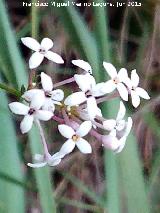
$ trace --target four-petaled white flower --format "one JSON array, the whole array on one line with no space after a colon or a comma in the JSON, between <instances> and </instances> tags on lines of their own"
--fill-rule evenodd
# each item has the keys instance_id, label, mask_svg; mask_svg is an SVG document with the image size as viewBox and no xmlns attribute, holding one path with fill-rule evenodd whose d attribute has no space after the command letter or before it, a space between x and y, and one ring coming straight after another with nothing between
<instances>
[{"instance_id":1,"label":"four-petaled white flower","mask_svg":"<svg viewBox=\"0 0 160 213\"><path fill-rule=\"evenodd\" d=\"M85 102L87 103L77 111L82 119L87 120L77 126L73 122L71 126L64 124L58 125L58 129L62 136L68 139L62 146L59 152L55 153L52 157L48 152L44 155L36 154L34 157L35 163L28 163L27 165L34 168L42 167L47 165L51 166L55 166L59 164L64 156L72 152L76 145L82 153L87 154L92 152L92 147L83 137L88 134L92 127L92 121L94 126L94 120L97 115L102 116L101 110L97 107L96 97L100 97L117 89L122 99L128 102L128 94L131 94L132 102L133 106L136 107L140 104L140 97L146 99L150 99L148 93L142 88L138 87L139 81L139 77L136 72L136 70L132 70L131 75L131 79L128 78L127 70L123 68L117 73L116 69L111 63L103 62L104 67L111 78L109 81L96 84L96 82L92 74L92 68L88 62L79 59L77 60L72 60L72 63L85 71L85 74L80 74L82 75L75 74L74 78L81 91L73 93L66 98L64 102L68 109L73 106L77 106ZM53 90L54 86L51 77L43 72L41 74L41 79L42 89L32 89L25 92L22 97L31 104L29 106L19 102L13 102L9 104L9 107L12 112L19 115L25 115L20 125L21 133L27 133L32 127L33 121L37 122L39 120L47 121L52 118L55 108L55 104L61 105L60 101L62 101L64 97L64 92L59 89ZM117 153L121 152L125 145L128 136L132 127L132 120L130 116L126 122L124 119L126 108L121 100L118 113L116 119L103 120L103 127L110 132L108 135L102 135L101 137L104 147L112 150ZM29 61L29 67L33 69L39 66L45 57L57 63L64 63L62 57L50 50L53 46L52 40L48 38L44 38L40 44L34 39L30 37L20 39L26 46L35 51Z\"/></svg>"},{"instance_id":2,"label":"four-petaled white flower","mask_svg":"<svg viewBox=\"0 0 160 213\"><path fill-rule=\"evenodd\" d=\"M119 110L117 115L116 120L112 119L110 119L103 121L103 126L106 130L110 131L110 135L116 136L117 131L122 131L125 127L126 123L124 119L123 119L125 115L126 110L124 105L122 101L121 100Z\"/></svg>"},{"instance_id":3,"label":"four-petaled white flower","mask_svg":"<svg viewBox=\"0 0 160 213\"><path fill-rule=\"evenodd\" d=\"M143 88L139 87L138 88L139 82L139 77L137 73L136 74L136 70L132 70L131 75L131 79L128 79L127 85L131 94L132 102L133 105L136 109L139 106L140 102L140 97L144 99L149 100L150 98L148 94Z\"/></svg>"},{"instance_id":4,"label":"four-petaled white flower","mask_svg":"<svg viewBox=\"0 0 160 213\"><path fill-rule=\"evenodd\" d=\"M87 62L83 60L77 59L79 60L72 60L72 63L77 66L84 70L85 71L90 74L92 74L92 70L91 65Z\"/></svg>"},{"instance_id":5,"label":"four-petaled white flower","mask_svg":"<svg viewBox=\"0 0 160 213\"><path fill-rule=\"evenodd\" d=\"M95 97L98 97L104 95L104 94L101 90L101 89L104 85L104 83L100 83L96 84L94 77L87 73L88 74L81 75L75 74L74 76L75 80L79 87L82 91L76 92L68 96L64 101L65 105L71 106L75 106L87 101L87 110L90 120L92 120L96 117L95 116L99 114L99 109L97 105Z\"/></svg>"},{"instance_id":6,"label":"four-petaled white flower","mask_svg":"<svg viewBox=\"0 0 160 213\"><path fill-rule=\"evenodd\" d=\"M128 101L128 91L124 84L122 83L126 83L127 79L128 81L128 77L127 70L125 68L121 68L119 72L117 73L116 69L111 63L103 62L103 65L105 69L111 78L111 80L109 80L105 83L103 89L102 87L103 92L108 93L112 92L117 88L118 91L121 97L124 101Z\"/></svg>"},{"instance_id":7,"label":"four-petaled white flower","mask_svg":"<svg viewBox=\"0 0 160 213\"><path fill-rule=\"evenodd\" d=\"M60 64L64 63L64 62L61 56L56 53L55 53L49 50L53 47L53 43L52 40L48 38L44 38L41 42L41 44L38 42L33 38L29 37L24 37L26 38L21 38L22 43L26 46L34 51L35 51L35 54L34 52L29 60L29 68L32 69L33 69L39 66L42 62L44 58L44 57L56 63Z\"/></svg>"},{"instance_id":8,"label":"four-petaled white flower","mask_svg":"<svg viewBox=\"0 0 160 213\"><path fill-rule=\"evenodd\" d=\"M71 153L75 147L76 145L80 151L85 154L91 153L92 151L91 145L84 139L83 138L84 136L88 134L92 127L92 123L90 121L86 121L82 123L76 131L71 127L67 125L63 124L58 126L59 131L64 137L68 139L62 146L59 152L60 154L65 155Z\"/></svg>"},{"instance_id":9,"label":"four-petaled white flower","mask_svg":"<svg viewBox=\"0 0 160 213\"><path fill-rule=\"evenodd\" d=\"M30 106L28 106L19 102L13 102L9 104L9 107L12 112L19 115L24 115L24 117L20 125L21 132L23 133L23 134L28 132L32 127L32 126L34 119L36 119L46 121L50 120L53 115L53 113L49 111L45 110L41 110L42 105L44 102L44 100L40 98L37 94L32 100L30 104Z\"/></svg>"},{"instance_id":10,"label":"four-petaled white flower","mask_svg":"<svg viewBox=\"0 0 160 213\"><path fill-rule=\"evenodd\" d=\"M34 168L38 168L46 166L46 165L51 166L57 166L61 161L61 157L63 156L61 156L57 153L55 153L55 154L51 156L49 153L47 157L46 157L43 155L39 154L35 154L34 158L35 162L36 163L28 163L27 165L30 167Z\"/></svg>"},{"instance_id":11,"label":"four-petaled white flower","mask_svg":"<svg viewBox=\"0 0 160 213\"><path fill-rule=\"evenodd\" d=\"M25 92L22 97L26 100L30 102L35 96L37 93L43 100L44 98L44 102L42 106L42 109L47 110L54 112L55 108L55 104L60 105L61 105L60 101L62 101L64 97L64 92L60 89L53 90L53 85L51 77L46 74L43 71L41 74L41 78L42 90L38 89L32 89Z\"/></svg>"},{"instance_id":12,"label":"four-petaled white flower","mask_svg":"<svg viewBox=\"0 0 160 213\"><path fill-rule=\"evenodd\" d=\"M131 117L128 117L128 121L127 121L125 129L123 133L123 136L119 138L114 135L111 134L103 136L102 137L103 146L106 148L113 150L116 153L118 153L122 151L125 145L126 141L127 138L130 132L132 127L132 122L133 124Z\"/></svg>"}]
</instances>

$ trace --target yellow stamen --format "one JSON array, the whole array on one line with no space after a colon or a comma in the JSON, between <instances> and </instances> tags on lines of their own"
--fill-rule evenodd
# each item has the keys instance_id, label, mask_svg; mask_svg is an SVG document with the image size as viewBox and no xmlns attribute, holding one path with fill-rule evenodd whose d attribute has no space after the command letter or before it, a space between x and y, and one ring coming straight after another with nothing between
<instances>
[{"instance_id":1,"label":"yellow stamen","mask_svg":"<svg viewBox=\"0 0 160 213\"><path fill-rule=\"evenodd\" d=\"M73 141L76 142L81 138L77 135L73 135L72 138Z\"/></svg>"}]
</instances>

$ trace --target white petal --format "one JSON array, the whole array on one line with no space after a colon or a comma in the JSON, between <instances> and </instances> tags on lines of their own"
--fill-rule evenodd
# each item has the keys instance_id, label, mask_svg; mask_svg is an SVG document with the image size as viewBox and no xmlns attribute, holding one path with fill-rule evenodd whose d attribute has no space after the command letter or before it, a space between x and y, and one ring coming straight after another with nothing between
<instances>
[{"instance_id":1,"label":"white petal","mask_svg":"<svg viewBox=\"0 0 160 213\"><path fill-rule=\"evenodd\" d=\"M127 137L129 134L132 128L133 122L131 117L128 117L127 126L126 125L125 136Z\"/></svg>"},{"instance_id":2,"label":"white petal","mask_svg":"<svg viewBox=\"0 0 160 213\"><path fill-rule=\"evenodd\" d=\"M80 89L84 92L89 91L87 90L91 90L91 88L95 86L96 83L94 77L87 73L87 74L80 75L76 74L75 73L74 78Z\"/></svg>"},{"instance_id":3,"label":"white petal","mask_svg":"<svg viewBox=\"0 0 160 213\"><path fill-rule=\"evenodd\" d=\"M70 138L71 140L72 136L76 133L75 132L70 126L63 124L62 125L58 125L58 129L62 136L67 137L65 138Z\"/></svg>"},{"instance_id":4,"label":"white petal","mask_svg":"<svg viewBox=\"0 0 160 213\"><path fill-rule=\"evenodd\" d=\"M39 109L41 108L45 101L45 98L44 93L36 93L38 94L34 95L32 99L30 104L30 108Z\"/></svg>"},{"instance_id":5,"label":"white petal","mask_svg":"<svg viewBox=\"0 0 160 213\"><path fill-rule=\"evenodd\" d=\"M97 108L97 116L103 117L101 109L98 107Z\"/></svg>"},{"instance_id":6,"label":"white petal","mask_svg":"<svg viewBox=\"0 0 160 213\"><path fill-rule=\"evenodd\" d=\"M44 156L40 154L35 154L34 156L34 160L38 162L40 162L44 161Z\"/></svg>"},{"instance_id":7,"label":"white petal","mask_svg":"<svg viewBox=\"0 0 160 213\"><path fill-rule=\"evenodd\" d=\"M52 93L51 91L52 97L51 96L52 100L58 101L62 101L64 98L64 94L63 90L59 89L55 89L57 90L53 90Z\"/></svg>"},{"instance_id":8,"label":"white petal","mask_svg":"<svg viewBox=\"0 0 160 213\"><path fill-rule=\"evenodd\" d=\"M40 120L47 121L51 119L53 115L54 114L50 111L42 110L38 110L35 115L35 119L36 118Z\"/></svg>"},{"instance_id":9,"label":"white petal","mask_svg":"<svg viewBox=\"0 0 160 213\"><path fill-rule=\"evenodd\" d=\"M72 139L68 139L62 146L59 152L63 154L63 155L70 154L68 153L72 152L75 147L75 143Z\"/></svg>"},{"instance_id":10,"label":"white petal","mask_svg":"<svg viewBox=\"0 0 160 213\"><path fill-rule=\"evenodd\" d=\"M34 53L33 53L29 60L29 68L32 69L37 68L42 62L44 58L44 55L39 53L40 52L36 52Z\"/></svg>"},{"instance_id":11,"label":"white petal","mask_svg":"<svg viewBox=\"0 0 160 213\"><path fill-rule=\"evenodd\" d=\"M80 136L81 137L83 137L88 134L92 127L92 125L91 121L84 121L79 127L77 131L76 130L76 134Z\"/></svg>"},{"instance_id":12,"label":"white petal","mask_svg":"<svg viewBox=\"0 0 160 213\"><path fill-rule=\"evenodd\" d=\"M125 136L121 138L118 143L119 145L119 146L115 151L115 153L120 153L123 149L125 145L126 141L127 138Z\"/></svg>"},{"instance_id":13,"label":"white petal","mask_svg":"<svg viewBox=\"0 0 160 213\"><path fill-rule=\"evenodd\" d=\"M80 151L84 154L88 154L92 152L92 150L91 146L85 139L81 138L76 142L76 145Z\"/></svg>"},{"instance_id":14,"label":"white petal","mask_svg":"<svg viewBox=\"0 0 160 213\"><path fill-rule=\"evenodd\" d=\"M126 109L122 101L120 101L120 103L119 112L118 112L116 120L122 120L124 118L126 111Z\"/></svg>"},{"instance_id":15,"label":"white petal","mask_svg":"<svg viewBox=\"0 0 160 213\"><path fill-rule=\"evenodd\" d=\"M116 130L121 131L125 128L125 124L126 124L125 120L119 120L116 127Z\"/></svg>"},{"instance_id":16,"label":"white petal","mask_svg":"<svg viewBox=\"0 0 160 213\"><path fill-rule=\"evenodd\" d=\"M28 37L24 37L26 38L21 38L22 43L29 48L35 51L38 51L40 49L40 45L34 38Z\"/></svg>"},{"instance_id":17,"label":"white petal","mask_svg":"<svg viewBox=\"0 0 160 213\"><path fill-rule=\"evenodd\" d=\"M103 127L107 130L109 131L113 130L116 125L116 120L112 119L107 119L109 120L105 120L103 123Z\"/></svg>"},{"instance_id":18,"label":"white petal","mask_svg":"<svg viewBox=\"0 0 160 213\"><path fill-rule=\"evenodd\" d=\"M77 66L81 68L87 72L91 74L92 74L92 69L89 63L83 60L77 59L79 60L72 60L72 63Z\"/></svg>"},{"instance_id":19,"label":"white petal","mask_svg":"<svg viewBox=\"0 0 160 213\"><path fill-rule=\"evenodd\" d=\"M30 167L35 168L39 168L43 167L47 165L47 162L43 162L41 163L33 163L35 164L30 163L26 164Z\"/></svg>"},{"instance_id":20,"label":"white petal","mask_svg":"<svg viewBox=\"0 0 160 213\"><path fill-rule=\"evenodd\" d=\"M41 72L41 80L42 86L44 90L45 91L49 91L47 92L52 91L53 87L53 85L51 77L43 72Z\"/></svg>"},{"instance_id":21,"label":"white petal","mask_svg":"<svg viewBox=\"0 0 160 213\"><path fill-rule=\"evenodd\" d=\"M133 84L130 78L127 78L123 80L123 81L127 87L131 90L133 86Z\"/></svg>"},{"instance_id":22,"label":"white petal","mask_svg":"<svg viewBox=\"0 0 160 213\"><path fill-rule=\"evenodd\" d=\"M124 82L124 84L127 78L128 80L128 74L126 69L125 68L121 68L119 72L118 73L118 80L119 78L120 82Z\"/></svg>"},{"instance_id":23,"label":"white petal","mask_svg":"<svg viewBox=\"0 0 160 213\"><path fill-rule=\"evenodd\" d=\"M131 80L134 87L137 87L139 83L139 77L137 73L136 74L136 70L132 70L131 75Z\"/></svg>"},{"instance_id":24,"label":"white petal","mask_svg":"<svg viewBox=\"0 0 160 213\"><path fill-rule=\"evenodd\" d=\"M139 106L140 102L140 97L139 96L135 91L131 90L131 91L132 105L136 108Z\"/></svg>"},{"instance_id":25,"label":"white petal","mask_svg":"<svg viewBox=\"0 0 160 213\"><path fill-rule=\"evenodd\" d=\"M33 89L26 91L22 96L22 98L26 99L25 100L30 102L33 98L34 96L38 94L39 96L39 94L43 96L44 96L44 91L40 89Z\"/></svg>"},{"instance_id":26,"label":"white petal","mask_svg":"<svg viewBox=\"0 0 160 213\"><path fill-rule=\"evenodd\" d=\"M42 107L43 110L45 110L53 112L55 111L55 107L54 102L50 99L52 98L45 98L45 101Z\"/></svg>"},{"instance_id":27,"label":"white petal","mask_svg":"<svg viewBox=\"0 0 160 213\"><path fill-rule=\"evenodd\" d=\"M55 153L55 154L51 156L51 160L57 160L62 158L66 155L62 154L64 153L59 152Z\"/></svg>"},{"instance_id":28,"label":"white petal","mask_svg":"<svg viewBox=\"0 0 160 213\"><path fill-rule=\"evenodd\" d=\"M148 94L143 88L137 87L136 89L136 93L141 97L145 99L149 100L150 98Z\"/></svg>"},{"instance_id":29,"label":"white petal","mask_svg":"<svg viewBox=\"0 0 160 213\"><path fill-rule=\"evenodd\" d=\"M117 89L121 97L124 101L128 101L128 91L126 87L125 87L123 83L118 83L117 85Z\"/></svg>"},{"instance_id":30,"label":"white petal","mask_svg":"<svg viewBox=\"0 0 160 213\"><path fill-rule=\"evenodd\" d=\"M52 40L48 38L44 38L41 42L41 47L45 49L47 51L53 47L53 41Z\"/></svg>"},{"instance_id":31,"label":"white petal","mask_svg":"<svg viewBox=\"0 0 160 213\"><path fill-rule=\"evenodd\" d=\"M52 52L53 51L48 51L45 55L46 58L54 62L59 64L63 64L64 62L64 61L61 56L56 53Z\"/></svg>"},{"instance_id":32,"label":"white petal","mask_svg":"<svg viewBox=\"0 0 160 213\"><path fill-rule=\"evenodd\" d=\"M103 82L101 83L96 84L94 87L93 87L91 92L94 97L96 97L103 96L105 93L103 90L105 83Z\"/></svg>"},{"instance_id":33,"label":"white petal","mask_svg":"<svg viewBox=\"0 0 160 213\"><path fill-rule=\"evenodd\" d=\"M80 117L84 120L90 120L89 116L87 112L87 109L83 109L80 113Z\"/></svg>"},{"instance_id":34,"label":"white petal","mask_svg":"<svg viewBox=\"0 0 160 213\"><path fill-rule=\"evenodd\" d=\"M114 80L110 80L106 82L105 82L102 88L101 87L101 91L105 94L106 93L110 93L114 91L116 87L116 84L112 81Z\"/></svg>"},{"instance_id":35,"label":"white petal","mask_svg":"<svg viewBox=\"0 0 160 213\"><path fill-rule=\"evenodd\" d=\"M104 135L106 136L102 136L102 140L104 147L108 149L115 150L119 147L119 143L118 139L114 136L110 135Z\"/></svg>"},{"instance_id":36,"label":"white petal","mask_svg":"<svg viewBox=\"0 0 160 213\"><path fill-rule=\"evenodd\" d=\"M93 97L89 97L87 100L87 111L90 119L93 120L94 120L95 116L96 118L97 112L98 110L97 109L98 107L97 106L96 99Z\"/></svg>"},{"instance_id":37,"label":"white petal","mask_svg":"<svg viewBox=\"0 0 160 213\"><path fill-rule=\"evenodd\" d=\"M116 137L117 131L118 130L114 129L109 133L110 136L115 137Z\"/></svg>"},{"instance_id":38,"label":"white petal","mask_svg":"<svg viewBox=\"0 0 160 213\"><path fill-rule=\"evenodd\" d=\"M103 62L103 65L110 77L113 78L117 77L117 73L116 69L111 63Z\"/></svg>"},{"instance_id":39,"label":"white petal","mask_svg":"<svg viewBox=\"0 0 160 213\"><path fill-rule=\"evenodd\" d=\"M72 106L78 105L86 101L86 97L84 92L76 92L72 94L67 97L64 102L65 105Z\"/></svg>"},{"instance_id":40,"label":"white petal","mask_svg":"<svg viewBox=\"0 0 160 213\"><path fill-rule=\"evenodd\" d=\"M30 108L27 106L21 103L17 102L13 102L9 104L9 107L12 112L19 115L26 115L28 112Z\"/></svg>"},{"instance_id":41,"label":"white petal","mask_svg":"<svg viewBox=\"0 0 160 213\"><path fill-rule=\"evenodd\" d=\"M32 127L33 121L33 116L31 115L26 115L21 122L20 127L21 131L23 134L28 132Z\"/></svg>"},{"instance_id":42,"label":"white petal","mask_svg":"<svg viewBox=\"0 0 160 213\"><path fill-rule=\"evenodd\" d=\"M47 162L49 166L54 166L58 165L61 161L61 159L57 159L53 160L50 160Z\"/></svg>"}]
</instances>

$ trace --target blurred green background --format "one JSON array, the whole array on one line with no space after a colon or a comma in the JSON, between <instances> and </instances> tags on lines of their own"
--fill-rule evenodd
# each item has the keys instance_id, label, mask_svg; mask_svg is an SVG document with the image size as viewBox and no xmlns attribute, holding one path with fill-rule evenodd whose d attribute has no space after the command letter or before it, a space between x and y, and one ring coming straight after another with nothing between
<instances>
[{"instance_id":1,"label":"blurred green background","mask_svg":"<svg viewBox=\"0 0 160 213\"><path fill-rule=\"evenodd\" d=\"M53 7L50 0L48 7L35 7L34 3L47 2L32 0L32 6L23 6L23 1L13 0L0 0L0 129L0 213L21 213L25 212L32 213L53 213L57 212L64 213L98 212L113 213L160 213L160 207L160 125L159 121L160 117L160 28L160 8L159 1L151 0L142 1L142 7L113 7L73 6L71 0L69 7ZM97 82L107 78L102 65L103 60L113 63L117 68L126 67L130 76L131 70L136 68L141 80L141 86L149 92L151 100L142 102L138 109L133 109L130 100L126 105L127 109L134 121L134 129L128 138L126 146L122 153L115 155L110 151L103 150L94 139L90 139L94 151L92 155L85 156L76 151L55 168L43 168L34 170L26 166L26 162L31 162L33 154L42 152L38 131L33 128L29 135L21 135L19 128L19 117L12 115L8 109L8 102L17 100L12 89L20 91L23 84L27 89L28 73L28 59L31 52L21 44L20 37L31 36L40 41L44 37L48 37L54 40L54 51L62 55L65 61L64 66L58 66L52 63L45 63L37 69L37 74L42 70L53 76L53 82L68 78L73 74L77 72L71 64L71 60L80 58L89 62L92 66ZM61 146L62 141L56 133L57 125L50 122L45 128L50 150L54 152ZM107 117L115 117L119 104L119 99L102 105L103 114ZM102 0L95 0L95 3L107 3ZM4 85L10 88L7 93L4 89ZM85 1L73 1L78 4ZM55 3L63 3L66 1L62 0ZM115 4L117 1L106 1ZM94 3L87 0L85 2ZM31 3L26 0L25 3Z\"/></svg>"}]
</instances>

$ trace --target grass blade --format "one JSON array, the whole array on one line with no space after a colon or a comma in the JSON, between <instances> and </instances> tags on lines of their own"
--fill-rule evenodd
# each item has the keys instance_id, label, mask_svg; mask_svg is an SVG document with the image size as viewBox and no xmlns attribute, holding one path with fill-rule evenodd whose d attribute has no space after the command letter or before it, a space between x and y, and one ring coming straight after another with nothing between
<instances>
[{"instance_id":1,"label":"grass blade","mask_svg":"<svg viewBox=\"0 0 160 213\"><path fill-rule=\"evenodd\" d=\"M25 70L24 64L19 52L19 50L16 44L16 40L12 29L7 16L7 11L3 2L4 1L0 1L0 25L1 29L0 38L3 38L2 39L0 43L0 58L3 60L0 60L0 65L2 61L3 63L3 70L1 70L9 82L10 84L14 84L14 86L19 86L20 88L22 84L26 84L27 80L27 76ZM41 170L34 170L36 178L41 205L42 211L45 213L55 212L55 211L52 189L49 171L48 168L46 168ZM30 144L32 151L32 153L38 152L40 148L39 146L40 140L39 142L39 137L35 131L33 129L30 136L29 135L30 140ZM22 212L24 211L19 211Z\"/></svg>"},{"instance_id":2,"label":"grass blade","mask_svg":"<svg viewBox=\"0 0 160 213\"><path fill-rule=\"evenodd\" d=\"M64 27L69 34L72 41L81 53L81 56L85 57L82 59L89 61L89 62L92 66L94 70L99 70L99 57L98 55L96 41L95 41L93 33L90 32L84 20L80 15L78 11L71 5L68 7L62 7L58 8L57 12L60 16L61 22L62 22ZM61 15L62 13L63 15L63 16ZM65 2L64 0L62 1Z\"/></svg>"},{"instance_id":3,"label":"grass blade","mask_svg":"<svg viewBox=\"0 0 160 213\"><path fill-rule=\"evenodd\" d=\"M150 212L147 197L146 191L145 184L142 172L142 166L139 157L138 153L137 144L133 135L131 133L127 141L128 141L126 147L123 151L119 156L120 168L122 172L122 179L124 190L124 192L126 196L128 208L128 212L132 213L139 212L144 213L148 213Z\"/></svg>"},{"instance_id":4,"label":"grass blade","mask_svg":"<svg viewBox=\"0 0 160 213\"><path fill-rule=\"evenodd\" d=\"M37 184L37 187L39 192L38 196L39 196L42 209L44 213L51 213L49 212L55 213L56 211L55 203L52 190L53 186L52 188L50 173L48 168L46 166L45 168L35 169L33 171L35 175ZM39 133L36 128L34 128L30 131L32 132L29 134L31 153L32 151L32 156L37 153L42 153L42 147L40 143L40 140Z\"/></svg>"},{"instance_id":5,"label":"grass blade","mask_svg":"<svg viewBox=\"0 0 160 213\"><path fill-rule=\"evenodd\" d=\"M19 51L16 44L16 40L7 15L7 11L4 4L3 0L1 1L0 2L0 30L1 28L0 37L0 41L1 39L0 46L0 63L2 67L1 71L2 71L4 75L11 84L12 82L15 86L19 86L19 88L22 84L26 84L26 74L23 62Z\"/></svg>"},{"instance_id":6,"label":"grass blade","mask_svg":"<svg viewBox=\"0 0 160 213\"><path fill-rule=\"evenodd\" d=\"M0 145L1 153L0 158L1 166L0 171L6 174L7 175L14 177L13 178L22 182L24 181L24 175L22 170L22 166L20 162L20 156L18 150L17 143L17 139L15 129L13 128L13 124L10 113L8 109L8 101L6 96L5 93L0 92L0 100L1 98L0 107L0 119L1 117L0 128L1 141ZM10 212L14 213L21 212L21 213L25 212L25 204L24 189L20 186L18 184L14 184L11 182L7 181L7 179L0 179L0 203L2 203L2 209L0 212Z\"/></svg>"}]
</instances>

